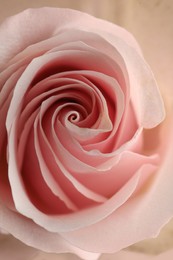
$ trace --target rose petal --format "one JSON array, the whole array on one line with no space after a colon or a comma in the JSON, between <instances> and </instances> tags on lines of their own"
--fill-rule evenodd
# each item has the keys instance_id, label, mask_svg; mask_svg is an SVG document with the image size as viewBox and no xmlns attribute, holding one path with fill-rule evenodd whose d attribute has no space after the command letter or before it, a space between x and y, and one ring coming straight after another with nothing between
<instances>
[{"instance_id":1,"label":"rose petal","mask_svg":"<svg viewBox=\"0 0 173 260\"><path fill-rule=\"evenodd\" d=\"M164 150L165 159L159 170L155 176L154 181L150 187L146 192L129 201L107 218L96 224L80 230L66 233L60 233L63 237L75 245L76 244L86 250L91 249L96 252L114 252L119 250L136 242L147 238L153 236L153 237L157 236L160 230L172 217L173 208L172 203L173 190L171 188L173 180L172 169L172 156L173 152L172 141L169 140L169 146L166 151ZM173 125L171 116L170 116L167 123L168 123L162 133L163 148L165 143L165 135L170 137L170 132ZM97 239L102 237L102 234L107 234L108 239ZM83 238L81 242L81 238L80 240L81 233ZM123 220L125 216L126 221Z\"/></svg>"},{"instance_id":2,"label":"rose petal","mask_svg":"<svg viewBox=\"0 0 173 260\"><path fill-rule=\"evenodd\" d=\"M18 238L23 241L28 245L44 251L46 252L57 253L64 253L68 252L73 253L86 260L90 259L93 260L97 260L100 254L87 252L80 249L69 244L59 235L55 233L50 233L44 229L42 228L41 228L29 219L21 216L14 212L6 208L2 205L0 203L0 226L3 226L5 229L10 230L10 233L15 235L16 238ZM35 250L31 249L31 253L35 253ZM16 248L16 241L14 241L15 246ZM51 245L47 245L50 243L51 241ZM9 246L8 248L8 253L9 251ZM21 253L19 249L19 254ZM23 260L23 254L22 256L21 254L22 258ZM18 260L19 258L15 259ZM26 251L28 251L27 248ZM25 251L25 246L24 249Z\"/></svg>"},{"instance_id":3,"label":"rose petal","mask_svg":"<svg viewBox=\"0 0 173 260\"><path fill-rule=\"evenodd\" d=\"M64 29L68 29L72 28L81 29L86 28L85 30L93 29L95 31L102 29L114 34L117 35L139 50L137 45L131 34L119 27L108 22L100 20L91 16L87 14L82 13L78 11L67 9L59 9L44 7L46 8L34 9L29 9L19 14L5 20L0 29L0 37L1 47L0 51L1 55L1 65L3 65L12 57L16 54L20 52L28 46L46 39L57 34ZM39 25L37 28L35 25L39 19ZM53 19L49 19L50 16ZM23 25L21 28L21 23ZM24 29L27 28L27 30Z\"/></svg>"},{"instance_id":4,"label":"rose petal","mask_svg":"<svg viewBox=\"0 0 173 260\"><path fill-rule=\"evenodd\" d=\"M15 203L17 210L28 217L31 217L36 222L40 225L42 225L53 232L62 230L63 231L71 230L97 222L104 218L125 202L129 198L136 188L137 184L138 184L139 178L143 171L147 170L148 172L154 169L152 165L148 165L146 169L142 167L126 185L108 201L99 207L88 209L84 211L77 212L76 214L60 216L48 216L38 211L30 202L25 189L20 175L18 171L18 168L16 164L16 153L14 152L16 148L14 143L9 141L9 149L11 149L11 157L9 157L9 179L13 186L12 192ZM12 128L10 137L11 137L13 141L13 135L15 133ZM62 225L62 217L64 225Z\"/></svg>"}]
</instances>

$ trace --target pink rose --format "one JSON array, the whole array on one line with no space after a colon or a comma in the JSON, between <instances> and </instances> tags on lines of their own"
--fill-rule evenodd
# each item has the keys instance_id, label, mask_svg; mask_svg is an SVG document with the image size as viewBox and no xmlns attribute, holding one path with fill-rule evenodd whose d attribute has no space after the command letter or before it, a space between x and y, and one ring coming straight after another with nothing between
<instances>
[{"instance_id":1,"label":"pink rose","mask_svg":"<svg viewBox=\"0 0 173 260\"><path fill-rule=\"evenodd\" d=\"M163 102L151 70L146 63L134 38L125 30L110 23L77 11L65 9L41 8L43 9L28 10L6 20L0 27L0 66L1 70L0 81L0 114L1 118L0 131L1 135L0 144L0 226L28 245L49 252L72 252L86 259L96 259L100 253L112 253L143 239L157 235L161 228L173 215L173 206L170 205L172 193L172 144L169 117L159 126L164 118L164 109Z\"/></svg>"}]
</instances>

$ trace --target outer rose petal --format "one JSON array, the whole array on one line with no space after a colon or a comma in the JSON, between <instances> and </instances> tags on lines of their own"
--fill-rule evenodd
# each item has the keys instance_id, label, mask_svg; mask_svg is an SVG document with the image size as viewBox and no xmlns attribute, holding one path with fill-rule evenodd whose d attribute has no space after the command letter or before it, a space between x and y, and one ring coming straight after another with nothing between
<instances>
[{"instance_id":1,"label":"outer rose petal","mask_svg":"<svg viewBox=\"0 0 173 260\"><path fill-rule=\"evenodd\" d=\"M85 260L97 260L100 255L100 253L95 253L84 251L77 247L75 247L64 240L59 234L55 233L51 233L42 228L29 219L17 214L1 205L0 206L0 227L2 226L4 229L9 230L11 234L14 234L14 236L22 241L24 241L27 245L32 246L46 252L57 253L67 253L65 252L73 253ZM15 221L15 226L14 224Z\"/></svg>"},{"instance_id":2,"label":"outer rose petal","mask_svg":"<svg viewBox=\"0 0 173 260\"><path fill-rule=\"evenodd\" d=\"M31 247L29 247L25 245L16 239L11 236L6 236L2 235L4 236L0 236L0 258L8 260L24 260L22 259L31 260L78 260L82 259L74 255L70 254L53 254L42 252ZM169 260L173 258L173 250L170 250L166 252L158 255L150 255L143 253L139 253L128 251L121 251L117 253L113 254L104 254L99 257L99 260L153 260ZM93 258L88 258L91 259Z\"/></svg>"},{"instance_id":3,"label":"outer rose petal","mask_svg":"<svg viewBox=\"0 0 173 260\"><path fill-rule=\"evenodd\" d=\"M78 11L67 9L60 9L52 8L44 7L46 8L34 9L29 9L23 12L5 20L0 29L0 43L1 41L0 51L1 57L0 66L3 66L8 60L28 46L35 43L52 37L62 30L67 29L73 28L91 31L99 31L101 27L105 28L107 33L113 34L127 41L129 45L133 46L140 51L136 43L130 33L127 32L123 29L106 21L100 20L94 17L84 13Z\"/></svg>"}]
</instances>

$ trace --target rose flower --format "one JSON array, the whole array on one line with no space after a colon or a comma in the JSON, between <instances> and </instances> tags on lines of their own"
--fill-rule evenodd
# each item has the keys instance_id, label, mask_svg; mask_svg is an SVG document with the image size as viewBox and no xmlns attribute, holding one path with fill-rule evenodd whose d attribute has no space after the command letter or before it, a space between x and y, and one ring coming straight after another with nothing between
<instances>
[{"instance_id":1,"label":"rose flower","mask_svg":"<svg viewBox=\"0 0 173 260\"><path fill-rule=\"evenodd\" d=\"M163 121L165 114L163 101L153 75L132 35L118 26L77 11L65 9L41 8L43 9L27 10L6 20L0 27L0 172L0 227L28 245L49 252L59 253L64 252L72 252L86 259L96 259L100 253L110 253L115 252L145 238L156 236L162 227L171 217L173 213L168 199L171 195L171 148L169 126L169 120Z\"/></svg>"}]
</instances>

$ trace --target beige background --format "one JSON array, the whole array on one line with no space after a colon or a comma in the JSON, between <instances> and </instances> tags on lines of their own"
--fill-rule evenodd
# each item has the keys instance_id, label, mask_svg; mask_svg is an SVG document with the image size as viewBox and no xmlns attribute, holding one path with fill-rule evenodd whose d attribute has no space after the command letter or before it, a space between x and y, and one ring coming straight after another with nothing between
<instances>
[{"instance_id":1,"label":"beige background","mask_svg":"<svg viewBox=\"0 0 173 260\"><path fill-rule=\"evenodd\" d=\"M102 0L27 0L0 0L0 23L6 17L14 14L26 8L33 7L49 6L60 7L66 7L81 10L102 18L113 22L125 27L134 34L142 48L145 57L152 69L163 93L168 92L171 99L173 98L173 79L172 74L173 64L172 66L173 58L173 0ZM173 221L162 231L159 238L140 243L130 248L132 250L136 250L156 254L173 247Z\"/></svg>"}]
</instances>

